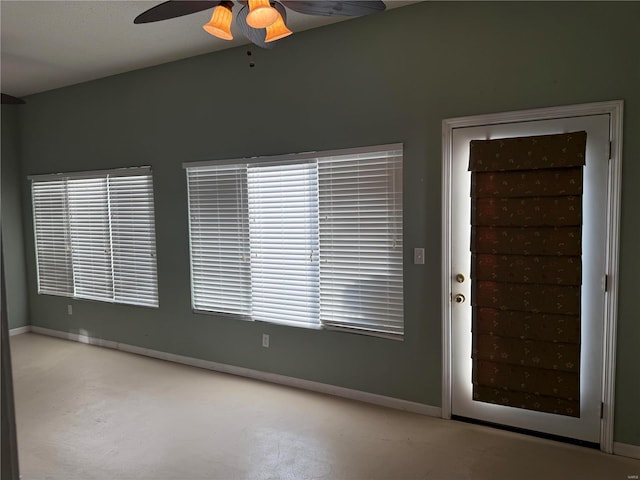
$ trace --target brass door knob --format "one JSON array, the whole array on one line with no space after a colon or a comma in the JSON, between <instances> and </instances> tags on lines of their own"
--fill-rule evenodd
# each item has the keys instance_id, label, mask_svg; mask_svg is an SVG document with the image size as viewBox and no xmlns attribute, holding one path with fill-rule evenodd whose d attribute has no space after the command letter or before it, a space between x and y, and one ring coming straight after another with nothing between
<instances>
[{"instance_id":1,"label":"brass door knob","mask_svg":"<svg viewBox=\"0 0 640 480\"><path fill-rule=\"evenodd\" d=\"M455 280L459 283L463 283L465 280L465 276L463 274L459 273L455 276Z\"/></svg>"},{"instance_id":2,"label":"brass door knob","mask_svg":"<svg viewBox=\"0 0 640 480\"><path fill-rule=\"evenodd\" d=\"M464 303L465 301L465 296L462 294L456 294L454 297L454 301L457 303Z\"/></svg>"}]
</instances>

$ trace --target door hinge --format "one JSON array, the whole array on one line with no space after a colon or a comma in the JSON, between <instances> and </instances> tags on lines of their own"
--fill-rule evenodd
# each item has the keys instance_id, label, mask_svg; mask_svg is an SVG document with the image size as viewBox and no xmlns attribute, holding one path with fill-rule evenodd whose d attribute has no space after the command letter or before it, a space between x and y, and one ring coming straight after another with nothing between
<instances>
[{"instance_id":1,"label":"door hinge","mask_svg":"<svg viewBox=\"0 0 640 480\"><path fill-rule=\"evenodd\" d=\"M600 407L600 418L603 419L604 415L604 404L605 403L601 402Z\"/></svg>"},{"instance_id":2,"label":"door hinge","mask_svg":"<svg viewBox=\"0 0 640 480\"><path fill-rule=\"evenodd\" d=\"M604 275L603 284L604 292L608 292L609 288L609 284L608 275Z\"/></svg>"},{"instance_id":3,"label":"door hinge","mask_svg":"<svg viewBox=\"0 0 640 480\"><path fill-rule=\"evenodd\" d=\"M609 152L608 159L611 160L612 156L612 143L610 140L609 145Z\"/></svg>"}]
</instances>

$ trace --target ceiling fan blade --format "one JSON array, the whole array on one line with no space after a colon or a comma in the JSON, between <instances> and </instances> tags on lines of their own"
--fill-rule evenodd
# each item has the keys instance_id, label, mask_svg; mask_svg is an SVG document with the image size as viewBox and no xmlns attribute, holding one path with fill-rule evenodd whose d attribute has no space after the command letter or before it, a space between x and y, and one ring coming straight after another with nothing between
<instances>
[{"instance_id":1,"label":"ceiling fan blade","mask_svg":"<svg viewBox=\"0 0 640 480\"><path fill-rule=\"evenodd\" d=\"M1 104L4 105L18 105L27 103L25 101L21 99L7 94L1 93Z\"/></svg>"},{"instance_id":2,"label":"ceiling fan blade","mask_svg":"<svg viewBox=\"0 0 640 480\"><path fill-rule=\"evenodd\" d=\"M170 0L164 2L149 9L137 16L134 20L134 24L150 23L169 19L191 14L212 8L218 5L219 2L212 0L193 1L175 0Z\"/></svg>"},{"instance_id":3,"label":"ceiling fan blade","mask_svg":"<svg viewBox=\"0 0 640 480\"><path fill-rule=\"evenodd\" d=\"M314 1L282 0L282 3L288 8L299 13L322 16L363 16L386 10L386 4L382 1L328 1L320 0Z\"/></svg>"},{"instance_id":4,"label":"ceiling fan blade","mask_svg":"<svg viewBox=\"0 0 640 480\"><path fill-rule=\"evenodd\" d=\"M236 23L242 34L254 44L262 48L269 49L273 47L276 42L265 42L266 34L266 29L256 29L249 26L246 21L247 16L249 12L249 8L245 4L238 12L236 18Z\"/></svg>"}]
</instances>

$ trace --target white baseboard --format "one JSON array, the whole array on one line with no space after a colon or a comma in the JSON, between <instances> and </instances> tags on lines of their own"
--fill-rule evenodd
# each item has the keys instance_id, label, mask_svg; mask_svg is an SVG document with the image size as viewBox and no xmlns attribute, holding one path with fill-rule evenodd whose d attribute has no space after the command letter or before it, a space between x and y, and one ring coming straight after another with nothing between
<instances>
[{"instance_id":1,"label":"white baseboard","mask_svg":"<svg viewBox=\"0 0 640 480\"><path fill-rule=\"evenodd\" d=\"M31 332L59 338L74 341L80 343L89 344L114 349L124 349L118 346L123 345L116 342L96 338L86 335L60 331L37 326L31 326L30 330Z\"/></svg>"},{"instance_id":2,"label":"white baseboard","mask_svg":"<svg viewBox=\"0 0 640 480\"><path fill-rule=\"evenodd\" d=\"M121 343L95 338L85 335L64 332L36 326L31 326L30 331L36 333L118 350L210 370L269 382L350 399L372 404L435 417L441 417L442 411L440 407L433 406L395 398L297 378L240 367L173 354Z\"/></svg>"},{"instance_id":3,"label":"white baseboard","mask_svg":"<svg viewBox=\"0 0 640 480\"><path fill-rule=\"evenodd\" d=\"M29 326L22 326L24 327L19 327L11 329L9 331L10 336L21 335L19 334L27 333L31 331L31 327Z\"/></svg>"},{"instance_id":4,"label":"white baseboard","mask_svg":"<svg viewBox=\"0 0 640 480\"><path fill-rule=\"evenodd\" d=\"M637 459L640 459L640 446L636 445L620 443L618 442L614 442L613 449L613 454L617 455L629 457Z\"/></svg>"}]
</instances>

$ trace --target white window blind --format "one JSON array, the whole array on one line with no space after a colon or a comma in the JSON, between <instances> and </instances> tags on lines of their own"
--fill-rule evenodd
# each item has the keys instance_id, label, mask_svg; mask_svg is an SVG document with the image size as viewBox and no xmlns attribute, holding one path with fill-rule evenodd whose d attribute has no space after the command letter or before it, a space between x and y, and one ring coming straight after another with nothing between
<instances>
[{"instance_id":1,"label":"white window blind","mask_svg":"<svg viewBox=\"0 0 640 480\"><path fill-rule=\"evenodd\" d=\"M65 295L87 299L148 306L158 306L152 176L148 168L103 172L91 172L31 177L38 272L39 293Z\"/></svg>"},{"instance_id":2,"label":"white window blind","mask_svg":"<svg viewBox=\"0 0 640 480\"><path fill-rule=\"evenodd\" d=\"M216 163L185 164L189 192L192 293L194 309L237 315L251 319L298 326L339 328L362 333L400 338L404 335L403 306L402 190L402 145L371 147L327 154L306 154Z\"/></svg>"},{"instance_id":3,"label":"white window blind","mask_svg":"<svg viewBox=\"0 0 640 480\"><path fill-rule=\"evenodd\" d=\"M38 289L39 293L67 296L73 296L73 272L71 258L71 244L69 234L66 181L54 181L33 183L32 190L32 196L38 277Z\"/></svg>"},{"instance_id":4,"label":"white window blind","mask_svg":"<svg viewBox=\"0 0 640 480\"><path fill-rule=\"evenodd\" d=\"M257 320L304 326L319 325L319 301L318 228L317 169L315 163L285 163L287 164L265 165L253 164L248 167L248 197L250 228L252 317Z\"/></svg>"},{"instance_id":5,"label":"white window blind","mask_svg":"<svg viewBox=\"0 0 640 480\"><path fill-rule=\"evenodd\" d=\"M246 166L227 165L187 169L190 228L192 302L195 309L241 315L246 316L250 315L251 296L249 234L247 200L247 181Z\"/></svg>"},{"instance_id":6,"label":"white window blind","mask_svg":"<svg viewBox=\"0 0 640 480\"><path fill-rule=\"evenodd\" d=\"M113 292L113 280L110 241L109 217L106 178L72 179L67 180L69 215L72 251L74 286L74 296L81 298L106 301L111 301Z\"/></svg>"},{"instance_id":7,"label":"white window blind","mask_svg":"<svg viewBox=\"0 0 640 480\"><path fill-rule=\"evenodd\" d=\"M320 282L321 319L323 325L391 334L403 334L403 260L402 237L402 150L327 157L318 159L320 216L320 249L321 253Z\"/></svg>"},{"instance_id":8,"label":"white window blind","mask_svg":"<svg viewBox=\"0 0 640 480\"><path fill-rule=\"evenodd\" d=\"M113 278L113 302L153 306L158 306L156 253L155 238L155 222L152 177L148 175L138 175L134 176L112 176L108 178Z\"/></svg>"}]
</instances>

